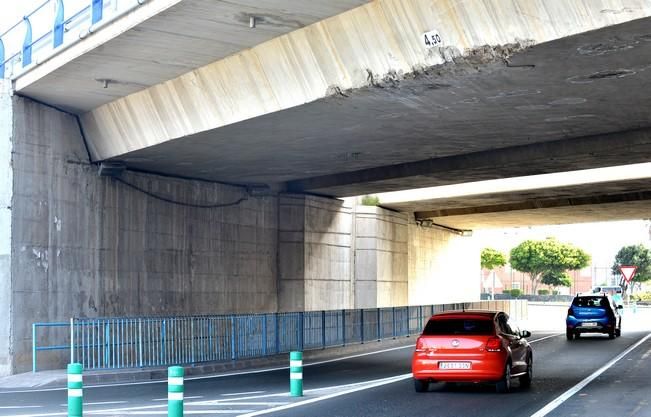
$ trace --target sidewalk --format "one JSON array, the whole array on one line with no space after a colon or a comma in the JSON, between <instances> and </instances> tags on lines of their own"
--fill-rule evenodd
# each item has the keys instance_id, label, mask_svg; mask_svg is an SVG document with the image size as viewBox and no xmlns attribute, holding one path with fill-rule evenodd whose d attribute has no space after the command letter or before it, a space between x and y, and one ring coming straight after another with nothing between
<instances>
[{"instance_id":1,"label":"sidewalk","mask_svg":"<svg viewBox=\"0 0 651 417\"><path fill-rule=\"evenodd\" d=\"M185 371L185 377L219 375L245 371L259 371L289 367L289 354L282 354L268 357L224 362L203 363L194 365L184 365ZM123 382L167 381L167 367L138 369L115 369L96 371L85 371L83 375L84 386L111 384ZM402 337L400 338L366 342L363 344L304 351L304 362L332 359L379 350L414 345L416 337ZM0 378L0 391L7 391L37 388L64 388L67 384L67 375L65 369L41 371L35 373L29 372Z\"/></svg>"}]
</instances>

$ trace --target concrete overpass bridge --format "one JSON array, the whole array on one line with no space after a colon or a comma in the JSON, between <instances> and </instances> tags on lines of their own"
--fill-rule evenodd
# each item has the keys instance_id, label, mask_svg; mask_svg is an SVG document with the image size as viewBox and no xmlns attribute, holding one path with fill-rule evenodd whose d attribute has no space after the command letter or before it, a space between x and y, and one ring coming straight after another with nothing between
<instances>
[{"instance_id":1,"label":"concrete overpass bridge","mask_svg":"<svg viewBox=\"0 0 651 417\"><path fill-rule=\"evenodd\" d=\"M96 20L87 9L74 22L64 14L63 43L52 50L38 49L30 64L11 53L0 98L1 164L10 173L0 190L3 237L0 270L8 323L0 324L0 334L10 334L4 372L14 372L26 363L30 322L80 316L330 309L460 300L477 293L478 266L468 262L479 250L460 230L530 222L535 216L556 222L647 217L649 194L646 176L582 182L461 197L382 201L388 208L350 207L332 198L648 162L651 137L648 93L651 3L647 1L534 1L348 0L328 2L169 0L148 0L115 9L113 20ZM116 180L97 176L97 163L122 173ZM421 227L424 218L447 229ZM464 278L446 285L454 273ZM532 213L530 220L512 213Z\"/></svg>"}]
</instances>

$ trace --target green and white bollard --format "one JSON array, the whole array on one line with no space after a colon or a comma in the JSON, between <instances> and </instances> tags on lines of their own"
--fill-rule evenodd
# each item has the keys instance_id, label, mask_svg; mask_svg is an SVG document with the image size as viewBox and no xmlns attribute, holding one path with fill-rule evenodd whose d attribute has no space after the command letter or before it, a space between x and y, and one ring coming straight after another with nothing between
<instances>
[{"instance_id":1,"label":"green and white bollard","mask_svg":"<svg viewBox=\"0 0 651 417\"><path fill-rule=\"evenodd\" d=\"M182 417L184 413L183 408L184 386L184 368L179 366L173 366L168 368L168 417Z\"/></svg>"},{"instance_id":2,"label":"green and white bollard","mask_svg":"<svg viewBox=\"0 0 651 417\"><path fill-rule=\"evenodd\" d=\"M303 372L302 374L303 367L302 356L303 358L302 352L298 351L291 351L290 354L290 395L293 397L298 397L303 396Z\"/></svg>"},{"instance_id":3,"label":"green and white bollard","mask_svg":"<svg viewBox=\"0 0 651 417\"><path fill-rule=\"evenodd\" d=\"M83 366L79 363L71 363L67 365L68 389L68 417L81 417L83 414L83 378L82 374Z\"/></svg>"}]
</instances>

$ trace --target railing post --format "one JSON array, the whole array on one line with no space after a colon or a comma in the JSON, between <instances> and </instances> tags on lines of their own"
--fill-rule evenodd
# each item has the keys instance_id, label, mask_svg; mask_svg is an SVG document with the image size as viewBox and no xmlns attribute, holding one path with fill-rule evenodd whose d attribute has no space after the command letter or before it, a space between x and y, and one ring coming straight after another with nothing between
<instances>
[{"instance_id":1,"label":"railing post","mask_svg":"<svg viewBox=\"0 0 651 417\"><path fill-rule=\"evenodd\" d=\"M230 322L231 320L231 359L235 361L237 357L236 350L235 329L236 331L235 322L235 317L231 315Z\"/></svg>"},{"instance_id":2,"label":"railing post","mask_svg":"<svg viewBox=\"0 0 651 417\"><path fill-rule=\"evenodd\" d=\"M82 372L83 368L80 363L70 363L67 368L68 380L67 384L68 402L68 417L81 417L83 414L83 379Z\"/></svg>"},{"instance_id":3,"label":"railing post","mask_svg":"<svg viewBox=\"0 0 651 417\"><path fill-rule=\"evenodd\" d=\"M298 334L299 338L298 342L299 346L299 350L302 351L304 350L304 312L300 312L299 315L299 332Z\"/></svg>"},{"instance_id":4,"label":"railing post","mask_svg":"<svg viewBox=\"0 0 651 417\"><path fill-rule=\"evenodd\" d=\"M360 333L361 342L363 345L364 341L364 308L360 309L360 322L361 326Z\"/></svg>"},{"instance_id":5,"label":"railing post","mask_svg":"<svg viewBox=\"0 0 651 417\"><path fill-rule=\"evenodd\" d=\"M280 342L279 321L279 313L274 313L275 329L275 352L276 354L280 353Z\"/></svg>"},{"instance_id":6,"label":"railing post","mask_svg":"<svg viewBox=\"0 0 651 417\"><path fill-rule=\"evenodd\" d=\"M62 44L64 39L64 7L63 0L57 0L56 9L53 28L53 48L56 48Z\"/></svg>"},{"instance_id":7,"label":"railing post","mask_svg":"<svg viewBox=\"0 0 651 417\"><path fill-rule=\"evenodd\" d=\"M396 334L396 314L395 307L392 307L392 314L393 328L392 326L393 334L393 339L395 339L397 335Z\"/></svg>"},{"instance_id":8,"label":"railing post","mask_svg":"<svg viewBox=\"0 0 651 417\"><path fill-rule=\"evenodd\" d=\"M345 346L346 344L346 310L342 308L342 346Z\"/></svg>"},{"instance_id":9,"label":"railing post","mask_svg":"<svg viewBox=\"0 0 651 417\"><path fill-rule=\"evenodd\" d=\"M70 318L70 363L74 363L75 350L74 335L74 318Z\"/></svg>"},{"instance_id":10,"label":"railing post","mask_svg":"<svg viewBox=\"0 0 651 417\"><path fill-rule=\"evenodd\" d=\"M379 308L377 308L377 339L378 341L382 339L381 332L381 309Z\"/></svg>"},{"instance_id":11,"label":"railing post","mask_svg":"<svg viewBox=\"0 0 651 417\"><path fill-rule=\"evenodd\" d=\"M166 321L167 320L163 319L161 325L161 364L165 364L166 362Z\"/></svg>"},{"instance_id":12,"label":"railing post","mask_svg":"<svg viewBox=\"0 0 651 417\"><path fill-rule=\"evenodd\" d=\"M94 24L98 22L102 19L103 9L103 0L92 0L91 7L92 8L91 13L91 24Z\"/></svg>"},{"instance_id":13,"label":"railing post","mask_svg":"<svg viewBox=\"0 0 651 417\"><path fill-rule=\"evenodd\" d=\"M325 349L326 347L326 320L325 318L326 314L325 310L322 310L321 324L322 332L322 348Z\"/></svg>"},{"instance_id":14,"label":"railing post","mask_svg":"<svg viewBox=\"0 0 651 417\"><path fill-rule=\"evenodd\" d=\"M32 27L28 17L24 17L24 21L26 26L26 31L22 49L22 67L24 68L32 63Z\"/></svg>"},{"instance_id":15,"label":"railing post","mask_svg":"<svg viewBox=\"0 0 651 417\"><path fill-rule=\"evenodd\" d=\"M267 331L267 314L263 314L263 332L262 330L263 337L263 341L262 339L263 346L262 350L263 356L267 356L267 336L268 338Z\"/></svg>"},{"instance_id":16,"label":"railing post","mask_svg":"<svg viewBox=\"0 0 651 417\"><path fill-rule=\"evenodd\" d=\"M142 341L143 337L142 328L142 318L139 318L138 321L139 334L138 339L139 363L139 365L142 369L143 365L143 348Z\"/></svg>"},{"instance_id":17,"label":"railing post","mask_svg":"<svg viewBox=\"0 0 651 417\"><path fill-rule=\"evenodd\" d=\"M37 342L36 337L36 323L32 323L32 352L33 356L32 365L32 369L33 373L35 373L37 368L37 351L36 346Z\"/></svg>"}]
</instances>

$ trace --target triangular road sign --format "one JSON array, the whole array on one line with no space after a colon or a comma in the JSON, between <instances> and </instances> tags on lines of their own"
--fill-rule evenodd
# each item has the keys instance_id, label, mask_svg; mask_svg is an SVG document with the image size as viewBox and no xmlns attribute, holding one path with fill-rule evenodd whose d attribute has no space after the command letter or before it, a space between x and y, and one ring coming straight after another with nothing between
<instances>
[{"instance_id":1,"label":"triangular road sign","mask_svg":"<svg viewBox=\"0 0 651 417\"><path fill-rule=\"evenodd\" d=\"M635 275L637 268L637 266L629 266L621 265L619 268L622 275L627 283L630 283L631 281Z\"/></svg>"}]
</instances>

